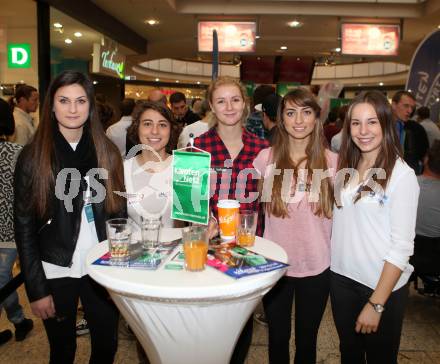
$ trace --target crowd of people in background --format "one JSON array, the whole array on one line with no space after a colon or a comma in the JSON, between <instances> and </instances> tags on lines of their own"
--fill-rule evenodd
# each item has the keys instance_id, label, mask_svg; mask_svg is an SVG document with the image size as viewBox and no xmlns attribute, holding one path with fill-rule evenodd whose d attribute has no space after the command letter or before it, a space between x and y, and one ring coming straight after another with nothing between
<instances>
[{"instance_id":1,"label":"crowd of people in background","mask_svg":"<svg viewBox=\"0 0 440 364\"><path fill-rule=\"evenodd\" d=\"M164 227L180 226L170 216L172 150L193 146L211 153L211 169L230 171L230 189L221 188L221 172L212 180L210 232L216 233L217 201L265 193L257 179L239 174L244 169L253 168L262 180L273 178L271 199L242 203L240 209L257 211L259 215L257 233L281 245L287 253L290 265L286 274L263 299L264 313L261 318L269 327L269 363L289 363L292 307L295 301L295 363L315 363L318 330L329 296L339 338L342 363L396 363L409 283L413 269L409 261L414 249L414 237L440 240L440 128L425 105L416 109L415 95L406 91L397 91L390 103L380 91L361 92L350 103L330 110L326 120L321 120L321 108L311 90L300 87L280 96L272 85L260 85L254 90L251 103L241 83L233 78L219 78L211 82L204 99L188 100L182 92L175 92L167 99L160 89L152 89L145 100L124 99L116 109L103 98L95 97L92 82L82 73L67 70L55 78L47 93L38 126L32 115L38 108L39 91L29 85L19 85L9 105L0 99L0 152L7 157L0 159L1 181L0 286L9 282L18 250L26 290L33 314L43 320L50 346L50 358L52 363L73 363L76 349L75 328L79 299L84 310L92 345L91 363L112 363L117 349L118 312L103 288L90 279L85 270L85 258L88 250L105 238L104 221L113 216L127 216L139 223L145 211L161 217ZM100 180L107 192L105 200L98 204L79 198L73 199L73 212L67 214L64 204L55 197L55 177L62 168L78 168L81 192L90 197L92 192L87 173L92 168L106 168L110 178ZM15 292L2 305L15 328L15 340L22 341L33 327L32 320L25 318ZM244 363L252 339L253 317L246 323L231 358L231 363ZM314 170L334 171L321 181L318 201L309 201ZM292 180L286 203L283 182L285 171L293 171ZM335 179L336 172L350 168L358 178ZM0 346L13 336L9 329L0 332ZM125 191L129 197L125 200L111 191ZM273 174L274 167L282 170L280 175Z\"/></svg>"}]
</instances>

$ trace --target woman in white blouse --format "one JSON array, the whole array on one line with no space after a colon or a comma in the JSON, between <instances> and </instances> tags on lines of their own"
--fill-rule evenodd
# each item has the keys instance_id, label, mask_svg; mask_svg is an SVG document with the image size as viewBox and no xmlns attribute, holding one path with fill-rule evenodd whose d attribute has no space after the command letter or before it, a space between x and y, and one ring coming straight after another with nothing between
<instances>
[{"instance_id":1,"label":"woman in white blouse","mask_svg":"<svg viewBox=\"0 0 440 364\"><path fill-rule=\"evenodd\" d=\"M124 164L124 177L127 195L128 216L140 225L140 216L161 218L163 227L173 227L173 221L170 216L171 215L172 171L171 165L172 159L171 153L176 144L178 128L171 111L165 106L159 103L149 102L141 102L135 107L132 117L133 121L127 132L128 137L136 146L130 151Z\"/></svg>"},{"instance_id":2,"label":"woman in white blouse","mask_svg":"<svg viewBox=\"0 0 440 364\"><path fill-rule=\"evenodd\" d=\"M341 360L342 364L371 363L397 363L403 317L408 293L408 280L413 268L408 262L412 254L419 189L414 171L403 161L389 103L384 95L377 91L370 91L358 95L350 106L345 123L335 186L335 196L336 206L334 210L331 246L331 298L333 314L340 341Z\"/></svg>"}]
</instances>

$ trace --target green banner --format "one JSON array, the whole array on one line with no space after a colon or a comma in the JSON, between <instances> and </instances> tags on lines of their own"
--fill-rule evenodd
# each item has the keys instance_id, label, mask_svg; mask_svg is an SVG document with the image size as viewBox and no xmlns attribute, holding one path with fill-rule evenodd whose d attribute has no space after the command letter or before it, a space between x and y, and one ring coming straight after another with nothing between
<instances>
[{"instance_id":1,"label":"green banner","mask_svg":"<svg viewBox=\"0 0 440 364\"><path fill-rule=\"evenodd\" d=\"M288 92L293 90L299 87L301 84L297 82L292 82L290 83L277 83L276 86L276 93L281 96L284 97Z\"/></svg>"},{"instance_id":2,"label":"green banner","mask_svg":"<svg viewBox=\"0 0 440 364\"><path fill-rule=\"evenodd\" d=\"M210 153L204 152L203 153L182 151L173 151L173 196L172 213L171 217L174 219L204 224L208 224L209 216L210 177L210 171L211 157Z\"/></svg>"},{"instance_id":3,"label":"green banner","mask_svg":"<svg viewBox=\"0 0 440 364\"><path fill-rule=\"evenodd\" d=\"M331 110L337 107L341 107L347 105L349 105L352 100L353 99L341 98L333 98L331 99L330 100L330 110Z\"/></svg>"}]
</instances>

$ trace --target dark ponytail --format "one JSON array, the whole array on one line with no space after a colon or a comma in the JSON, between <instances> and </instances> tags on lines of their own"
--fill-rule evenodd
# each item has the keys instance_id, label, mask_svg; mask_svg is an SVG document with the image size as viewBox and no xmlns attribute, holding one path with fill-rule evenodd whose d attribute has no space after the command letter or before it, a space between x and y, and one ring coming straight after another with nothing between
<instances>
[{"instance_id":1,"label":"dark ponytail","mask_svg":"<svg viewBox=\"0 0 440 364\"><path fill-rule=\"evenodd\" d=\"M29 85L23 84L17 84L15 88L15 92L14 96L9 99L8 102L10 106L11 110L12 113L13 111L15 106L17 105L20 98L24 97L25 99L29 99L31 96L33 92L37 92L37 89Z\"/></svg>"}]
</instances>

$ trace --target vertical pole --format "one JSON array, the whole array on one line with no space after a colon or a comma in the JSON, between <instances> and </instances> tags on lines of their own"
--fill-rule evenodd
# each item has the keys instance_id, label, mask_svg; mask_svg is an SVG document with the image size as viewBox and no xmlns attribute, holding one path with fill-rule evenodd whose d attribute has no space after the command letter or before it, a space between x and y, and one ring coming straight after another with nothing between
<instances>
[{"instance_id":1,"label":"vertical pole","mask_svg":"<svg viewBox=\"0 0 440 364\"><path fill-rule=\"evenodd\" d=\"M218 78L219 58L218 39L217 31L214 28L213 33L213 44L212 63L212 80L214 80Z\"/></svg>"},{"instance_id":2,"label":"vertical pole","mask_svg":"<svg viewBox=\"0 0 440 364\"><path fill-rule=\"evenodd\" d=\"M38 86L40 98L40 104L42 105L45 95L49 85L51 76L50 59L50 7L46 2L37 1L37 26L38 48L38 76L39 84Z\"/></svg>"}]
</instances>

